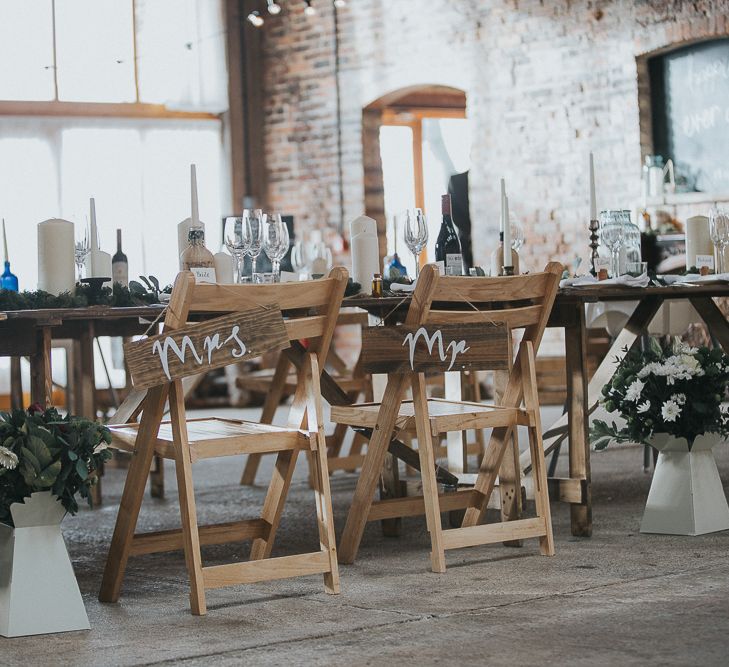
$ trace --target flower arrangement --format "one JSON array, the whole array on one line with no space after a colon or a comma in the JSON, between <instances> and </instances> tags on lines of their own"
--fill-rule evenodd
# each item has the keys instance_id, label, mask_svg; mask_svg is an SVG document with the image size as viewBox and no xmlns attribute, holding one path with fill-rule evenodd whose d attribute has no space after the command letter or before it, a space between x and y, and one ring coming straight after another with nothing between
<instances>
[{"instance_id":1,"label":"flower arrangement","mask_svg":"<svg viewBox=\"0 0 729 667\"><path fill-rule=\"evenodd\" d=\"M710 432L729 437L729 416L721 409L729 380L729 357L719 349L691 348L680 342L663 348L651 337L648 349L629 352L620 363L611 381L603 387L601 403L609 413L617 412L627 423L619 429L614 421L611 425L596 419L590 434L595 449L604 449L612 441L650 444L650 438L655 433L666 433L678 438L686 438L690 448L697 435Z\"/></svg>"},{"instance_id":2,"label":"flower arrangement","mask_svg":"<svg viewBox=\"0 0 729 667\"><path fill-rule=\"evenodd\" d=\"M91 504L90 489L96 481L95 473L103 462L112 456L108 446L111 441L111 432L103 425L86 419L70 416L62 417L54 407L46 410L35 404L28 411L16 410L11 413L0 413L0 522L13 526L10 510L11 503L21 502L35 491L50 491L59 498L65 509L73 515L78 511L77 493Z\"/></svg>"}]
</instances>

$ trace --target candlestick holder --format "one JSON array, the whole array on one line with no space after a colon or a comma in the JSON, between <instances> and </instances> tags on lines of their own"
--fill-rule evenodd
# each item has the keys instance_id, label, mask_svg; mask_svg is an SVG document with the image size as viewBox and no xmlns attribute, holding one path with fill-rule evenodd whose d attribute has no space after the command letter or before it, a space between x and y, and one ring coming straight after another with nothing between
<instances>
[{"instance_id":1,"label":"candlestick holder","mask_svg":"<svg viewBox=\"0 0 729 667\"><path fill-rule=\"evenodd\" d=\"M597 275L595 264L596 259L598 256L599 236L598 232L600 227L599 221L594 219L589 222L590 238L590 242L589 246L591 250L590 261L590 272L593 276Z\"/></svg>"},{"instance_id":2,"label":"candlestick holder","mask_svg":"<svg viewBox=\"0 0 729 667\"><path fill-rule=\"evenodd\" d=\"M513 276L515 275L514 270L514 266L502 266L501 271L501 276Z\"/></svg>"}]
</instances>

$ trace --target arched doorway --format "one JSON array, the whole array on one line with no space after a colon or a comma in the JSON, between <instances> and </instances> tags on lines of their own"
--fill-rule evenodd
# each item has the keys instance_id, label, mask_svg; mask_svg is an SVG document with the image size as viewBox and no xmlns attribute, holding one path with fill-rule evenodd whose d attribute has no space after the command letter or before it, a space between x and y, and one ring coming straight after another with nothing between
<instances>
[{"instance_id":1,"label":"arched doorway","mask_svg":"<svg viewBox=\"0 0 729 667\"><path fill-rule=\"evenodd\" d=\"M402 242L402 230L395 228L395 214L407 208L420 207L428 215L431 240L429 242L430 258L440 222L440 196L445 192L451 175L468 170L470 147L470 128L466 116L466 94L463 90L437 85L428 85L401 89L383 96L363 109L363 147L366 214L377 220L380 243L380 253L382 257L396 249L411 271L415 263Z\"/></svg>"}]
</instances>

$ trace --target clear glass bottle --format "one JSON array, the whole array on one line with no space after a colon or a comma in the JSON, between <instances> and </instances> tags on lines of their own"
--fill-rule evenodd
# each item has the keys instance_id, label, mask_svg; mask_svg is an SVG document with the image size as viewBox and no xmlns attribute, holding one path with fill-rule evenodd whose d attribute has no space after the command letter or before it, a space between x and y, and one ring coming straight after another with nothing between
<instances>
[{"instance_id":1,"label":"clear glass bottle","mask_svg":"<svg viewBox=\"0 0 729 667\"><path fill-rule=\"evenodd\" d=\"M203 227L191 227L188 233L188 246L183 252L181 256L182 269L191 271L196 277L197 282L216 282L214 263L214 256L205 246L205 233Z\"/></svg>"}]
</instances>

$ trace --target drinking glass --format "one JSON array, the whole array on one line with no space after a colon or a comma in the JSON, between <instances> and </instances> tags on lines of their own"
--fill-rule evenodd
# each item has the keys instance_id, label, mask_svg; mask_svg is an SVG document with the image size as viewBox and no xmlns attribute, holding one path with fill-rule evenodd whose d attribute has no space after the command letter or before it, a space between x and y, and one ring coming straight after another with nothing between
<instances>
[{"instance_id":1,"label":"drinking glass","mask_svg":"<svg viewBox=\"0 0 729 667\"><path fill-rule=\"evenodd\" d=\"M716 273L724 273L726 269L724 259L724 251L729 241L729 211L717 208L713 208L710 212L709 219L711 239L717 250L717 262Z\"/></svg>"},{"instance_id":2,"label":"drinking glass","mask_svg":"<svg viewBox=\"0 0 729 667\"><path fill-rule=\"evenodd\" d=\"M236 284L241 282L243 267L243 259L249 247L250 239L246 232L246 220L247 212L245 211L243 217L226 217L224 225L224 240L225 244L235 261L236 270L235 279Z\"/></svg>"},{"instance_id":3,"label":"drinking glass","mask_svg":"<svg viewBox=\"0 0 729 667\"><path fill-rule=\"evenodd\" d=\"M264 231L266 216L261 209L256 209L253 213L243 217L247 223L245 224L248 247L247 253L251 258L251 281L255 282L256 267L257 259L263 249Z\"/></svg>"},{"instance_id":4,"label":"drinking glass","mask_svg":"<svg viewBox=\"0 0 729 667\"><path fill-rule=\"evenodd\" d=\"M303 270L308 266L308 261L305 244L301 240L294 243L291 252L291 260L293 271L300 275Z\"/></svg>"},{"instance_id":5,"label":"drinking glass","mask_svg":"<svg viewBox=\"0 0 729 667\"><path fill-rule=\"evenodd\" d=\"M641 251L641 235L640 230L635 224L631 222L631 214L629 210L622 210L620 213L620 219L624 227L624 237L622 245L625 249L625 259L626 265L632 263L640 262L642 258Z\"/></svg>"},{"instance_id":6,"label":"drinking glass","mask_svg":"<svg viewBox=\"0 0 729 667\"><path fill-rule=\"evenodd\" d=\"M332 255L331 251L324 241L316 241L309 244L306 255L308 259L308 263L312 276L317 276L325 274L332 267Z\"/></svg>"},{"instance_id":7,"label":"drinking glass","mask_svg":"<svg viewBox=\"0 0 729 667\"><path fill-rule=\"evenodd\" d=\"M511 243L512 249L518 253L519 250L525 242L523 227L521 225L511 213L510 215L510 225L512 238Z\"/></svg>"},{"instance_id":8,"label":"drinking glass","mask_svg":"<svg viewBox=\"0 0 729 667\"><path fill-rule=\"evenodd\" d=\"M272 263L274 282L280 282L280 261L286 254L289 248L289 237L288 228L281 218L281 214L273 214L268 216L267 221L264 226L264 234L263 247L266 254Z\"/></svg>"},{"instance_id":9,"label":"drinking glass","mask_svg":"<svg viewBox=\"0 0 729 667\"><path fill-rule=\"evenodd\" d=\"M74 258L78 273L78 279L80 283L84 261L91 251L90 242L90 232L88 224L84 225L76 224L74 225L75 235Z\"/></svg>"},{"instance_id":10,"label":"drinking glass","mask_svg":"<svg viewBox=\"0 0 729 667\"><path fill-rule=\"evenodd\" d=\"M405 216L404 239L408 248L415 257L416 273L416 280L419 275L420 264L419 257L428 240L428 228L426 218L421 209L418 208L406 211Z\"/></svg>"},{"instance_id":11,"label":"drinking glass","mask_svg":"<svg viewBox=\"0 0 729 667\"><path fill-rule=\"evenodd\" d=\"M619 275L619 257L621 244L623 243L625 227L619 211L601 211L600 216L600 236L601 240L610 251L611 255L611 277L617 278Z\"/></svg>"}]
</instances>

